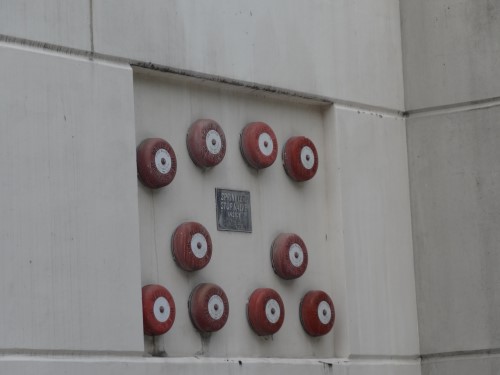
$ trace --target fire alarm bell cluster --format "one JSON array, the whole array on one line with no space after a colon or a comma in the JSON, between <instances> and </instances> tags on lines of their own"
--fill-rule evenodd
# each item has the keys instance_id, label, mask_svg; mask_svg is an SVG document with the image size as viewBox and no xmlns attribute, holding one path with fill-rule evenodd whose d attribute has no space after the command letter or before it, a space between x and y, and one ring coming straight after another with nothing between
<instances>
[{"instance_id":1,"label":"fire alarm bell cluster","mask_svg":"<svg viewBox=\"0 0 500 375\"><path fill-rule=\"evenodd\" d=\"M195 222L184 222L177 226L171 237L171 247L172 257L178 267L187 272L199 271L209 264L213 253L211 236L202 224ZM229 299L221 287L212 283L200 283L192 290L188 300L188 312L193 325L200 333L213 333L223 328L229 317ZM148 138L137 147L137 167L139 180L147 187L155 189L167 186L174 179L177 169L176 153L168 142L159 138ZM187 133L186 143L188 154L195 165L203 169L215 167L223 160L226 152L226 137L220 125L211 119L199 119L192 124ZM246 310L248 323L254 332L260 336L272 335L278 332L284 323L285 309L283 301L278 292L270 288L260 288L253 291L249 297ZM270 264L276 275L285 280L297 279L303 275L308 265L308 252L304 241L295 233L280 233L270 246ZM240 135L240 151L245 162L254 169L262 169L271 166L277 158L278 150L277 138L272 128L264 122L253 122L244 127ZM167 289L160 285L145 285L142 290L144 334L152 336L163 335L173 326L176 311L174 299ZM304 331L311 336L325 335L332 329L335 318L334 306L330 297L323 291L313 290L306 293L301 300L298 313ZM283 165L286 173L292 180L300 182L312 179L318 168L318 154L312 141L302 135L287 139L282 151ZM238 195L238 204L249 205L249 192L236 192L248 194L248 200L244 194Z\"/></svg>"},{"instance_id":2,"label":"fire alarm bell cluster","mask_svg":"<svg viewBox=\"0 0 500 375\"><path fill-rule=\"evenodd\" d=\"M229 314L229 302L226 294L220 286L210 283L201 283L193 289L188 300L189 314L193 326L202 333L211 333L219 330L226 324ZM209 233L201 224L193 222L179 224L172 236L171 246L172 256L177 265L184 270L190 272L200 270L208 264L212 255L212 244ZM258 288L250 295L247 306L247 315L248 323L257 335L262 336L272 335L279 331L284 322L285 310L281 296L272 288ZM175 318L175 303L170 293L162 285L148 285L142 288L144 331L145 335L156 336L166 333L172 326ZM271 247L271 263L275 273L281 278L287 280L299 278L306 271L308 260L307 247L297 234L283 233L276 237ZM302 299L299 309L299 317L305 331L312 336L326 335L333 327L335 316L334 307L331 299L324 291L309 291Z\"/></svg>"},{"instance_id":3,"label":"fire alarm bell cluster","mask_svg":"<svg viewBox=\"0 0 500 375\"><path fill-rule=\"evenodd\" d=\"M154 189L165 187L173 181L177 170L177 161L175 152L168 142L160 138L147 138L137 147L137 160L138 178L146 187ZM214 167L222 161L226 152L226 140L224 132L221 127L216 121L208 119L201 119L194 122L190 127L187 134L186 143L189 156L195 165L203 169ZM243 158L249 166L255 169L263 169L272 165L276 159L278 151L278 143L275 133L269 125L263 122L254 122L245 126L240 135L240 149ZM286 173L293 181L302 182L312 179L318 170L318 156L313 141L303 136L296 136L288 139L283 148L282 154L283 164Z\"/></svg>"}]
</instances>

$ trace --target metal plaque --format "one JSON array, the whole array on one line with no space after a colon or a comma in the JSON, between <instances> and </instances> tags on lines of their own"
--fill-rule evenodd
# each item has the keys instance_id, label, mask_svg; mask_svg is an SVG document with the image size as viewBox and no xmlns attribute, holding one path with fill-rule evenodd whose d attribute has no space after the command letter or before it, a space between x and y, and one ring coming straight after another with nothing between
<instances>
[{"instance_id":1,"label":"metal plaque","mask_svg":"<svg viewBox=\"0 0 500 375\"><path fill-rule=\"evenodd\" d=\"M246 191L230 190L227 189L215 188L216 202L217 228L220 231L231 231L252 233L250 192Z\"/></svg>"}]
</instances>

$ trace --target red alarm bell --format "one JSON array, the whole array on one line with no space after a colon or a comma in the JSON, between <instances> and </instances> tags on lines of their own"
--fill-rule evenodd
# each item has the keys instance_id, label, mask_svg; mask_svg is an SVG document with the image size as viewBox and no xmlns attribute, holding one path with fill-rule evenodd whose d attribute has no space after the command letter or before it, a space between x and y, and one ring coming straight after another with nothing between
<instances>
[{"instance_id":1,"label":"red alarm bell","mask_svg":"<svg viewBox=\"0 0 500 375\"><path fill-rule=\"evenodd\" d=\"M177 166L176 156L172 148L168 142L160 138L150 138L145 140L137 147L137 167L139 180L147 187L157 189L169 185L175 177Z\"/></svg>"},{"instance_id":2,"label":"red alarm bell","mask_svg":"<svg viewBox=\"0 0 500 375\"><path fill-rule=\"evenodd\" d=\"M308 262L308 254L306 246L304 242L297 234L289 233L281 233L274 241L271 248L271 263L274 270L277 275L284 279L294 279L300 277L306 270Z\"/></svg>"},{"instance_id":3,"label":"red alarm bell","mask_svg":"<svg viewBox=\"0 0 500 375\"><path fill-rule=\"evenodd\" d=\"M303 327L307 334L311 336L321 336L327 334L333 327L335 319L335 312L333 303L330 297L325 292L318 290L314 290L305 294L300 304L300 320Z\"/></svg>"},{"instance_id":4,"label":"red alarm bell","mask_svg":"<svg viewBox=\"0 0 500 375\"><path fill-rule=\"evenodd\" d=\"M312 141L305 137L301 136L289 138L284 147L282 157L285 170L288 176L292 179L299 182L310 180L316 174L318 167L318 155L315 147Z\"/></svg>"},{"instance_id":5,"label":"red alarm bell","mask_svg":"<svg viewBox=\"0 0 500 375\"><path fill-rule=\"evenodd\" d=\"M178 266L187 271L195 271L203 268L209 263L212 253L212 243L210 235L204 226L195 222L186 222L177 227L172 236L171 250L174 259Z\"/></svg>"},{"instance_id":6,"label":"red alarm bell","mask_svg":"<svg viewBox=\"0 0 500 375\"><path fill-rule=\"evenodd\" d=\"M240 147L242 155L246 162L252 167L256 169L261 169L266 168L273 164L277 156L278 149L278 145L276 137L271 127L265 123L261 122L255 122L247 125L242 131L240 139Z\"/></svg>"},{"instance_id":7,"label":"red alarm bell","mask_svg":"<svg viewBox=\"0 0 500 375\"><path fill-rule=\"evenodd\" d=\"M224 159L226 148L226 141L224 133L222 129L218 123L209 119L200 119L193 123L189 129L187 135L187 148L190 156L195 165L202 168L207 168L212 167L220 163Z\"/></svg>"},{"instance_id":8,"label":"red alarm bell","mask_svg":"<svg viewBox=\"0 0 500 375\"><path fill-rule=\"evenodd\" d=\"M275 290L268 288L261 288L255 290L250 296L247 307L247 315L250 326L258 336L274 335L280 329L283 323L285 314L284 305L280 295Z\"/></svg>"},{"instance_id":9,"label":"red alarm bell","mask_svg":"<svg viewBox=\"0 0 500 375\"><path fill-rule=\"evenodd\" d=\"M175 304L172 296L167 289L160 285L152 284L142 287L142 293L143 317L144 335L154 336L161 335L170 330L174 322L176 313Z\"/></svg>"},{"instance_id":10,"label":"red alarm bell","mask_svg":"<svg viewBox=\"0 0 500 375\"><path fill-rule=\"evenodd\" d=\"M196 286L191 293L189 298L188 307L191 320L196 329L203 333L208 333L218 331L226 324L229 313L229 303L226 295L222 288L215 284L209 283L203 283Z\"/></svg>"}]
</instances>

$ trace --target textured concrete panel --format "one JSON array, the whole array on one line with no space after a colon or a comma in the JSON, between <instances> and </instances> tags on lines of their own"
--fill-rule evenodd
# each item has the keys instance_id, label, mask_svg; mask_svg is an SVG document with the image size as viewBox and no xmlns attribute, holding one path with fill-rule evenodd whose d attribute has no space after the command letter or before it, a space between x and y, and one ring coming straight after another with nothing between
<instances>
[{"instance_id":1,"label":"textured concrete panel","mask_svg":"<svg viewBox=\"0 0 500 375\"><path fill-rule=\"evenodd\" d=\"M0 140L0 210L2 217L0 228L0 327L0 349L123 350L142 350L142 323L140 299L140 267L136 177L134 120L131 71L129 67L93 62L0 45L0 106L2 133Z\"/></svg>"},{"instance_id":2,"label":"textured concrete panel","mask_svg":"<svg viewBox=\"0 0 500 375\"><path fill-rule=\"evenodd\" d=\"M471 101L500 96L500 80L492 78L498 76L498 67L500 63L500 0L469 0L465 1L447 0L402 0L401 4L405 81L406 110Z\"/></svg>"},{"instance_id":3,"label":"textured concrete panel","mask_svg":"<svg viewBox=\"0 0 500 375\"><path fill-rule=\"evenodd\" d=\"M408 141L416 275L421 349L422 353L448 352L494 348L500 347L500 275L500 253L499 249L500 237L500 163L500 107L408 119Z\"/></svg>"},{"instance_id":4,"label":"textured concrete panel","mask_svg":"<svg viewBox=\"0 0 500 375\"><path fill-rule=\"evenodd\" d=\"M340 163L340 175L342 187L342 206L345 253L346 290L349 319L349 338L351 347L348 354L355 355L376 355L407 356L418 355L419 350L410 213L405 124L404 119L361 112L356 110L336 107L337 144Z\"/></svg>"},{"instance_id":5,"label":"textured concrete panel","mask_svg":"<svg viewBox=\"0 0 500 375\"><path fill-rule=\"evenodd\" d=\"M94 0L94 39L97 52L179 68L311 93L399 109L403 107L403 96L399 4L397 0L330 1L326 0L276 0L272 1L224 0L197 1L189 0L148 0L139 2L127 0Z\"/></svg>"},{"instance_id":6,"label":"textured concrete panel","mask_svg":"<svg viewBox=\"0 0 500 375\"><path fill-rule=\"evenodd\" d=\"M86 50L91 50L91 33L90 0L35 0L0 0L0 34L47 43Z\"/></svg>"}]
</instances>

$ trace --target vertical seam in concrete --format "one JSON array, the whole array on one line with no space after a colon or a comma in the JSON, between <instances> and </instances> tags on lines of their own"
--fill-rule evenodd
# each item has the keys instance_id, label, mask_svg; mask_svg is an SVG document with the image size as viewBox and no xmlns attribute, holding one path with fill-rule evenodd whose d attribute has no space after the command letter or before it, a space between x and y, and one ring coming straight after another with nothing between
<instances>
[{"instance_id":1,"label":"vertical seam in concrete","mask_svg":"<svg viewBox=\"0 0 500 375\"><path fill-rule=\"evenodd\" d=\"M406 111L407 105L406 101L407 97L407 81L406 77L407 77L405 66L405 46L403 32L404 34L403 21L403 17L402 4L401 6L402 0L399 0L398 2L400 21L400 36L401 58L401 64L403 84L403 105L404 111Z\"/></svg>"},{"instance_id":2,"label":"vertical seam in concrete","mask_svg":"<svg viewBox=\"0 0 500 375\"><path fill-rule=\"evenodd\" d=\"M400 24L401 57L401 63L403 83L403 99L404 111L403 116L405 135L407 162L407 172L408 190L409 198L411 241L413 261L413 275L415 290L415 296L416 318L418 346L419 353L421 352L420 341L420 327L419 322L418 299L417 273L416 268L417 264L414 234L414 220L412 204L412 188L410 167L411 169L410 160L409 140L408 127L408 114L406 110L407 106L407 76L405 60L406 50L404 40L404 26L403 28L404 18L402 4L403 0L399 0L398 4L399 8Z\"/></svg>"},{"instance_id":3,"label":"vertical seam in concrete","mask_svg":"<svg viewBox=\"0 0 500 375\"><path fill-rule=\"evenodd\" d=\"M89 0L89 4L90 24L90 41L91 55L91 59L93 59L94 49L94 45L93 18L93 0Z\"/></svg>"},{"instance_id":4,"label":"vertical seam in concrete","mask_svg":"<svg viewBox=\"0 0 500 375\"><path fill-rule=\"evenodd\" d=\"M414 220L412 202L412 182L410 168L411 168L410 161L410 157L408 127L408 117L404 119L404 125L406 146L407 156L407 169L408 177L407 175L409 192L410 218L411 241L413 260L413 266L415 289L415 299L416 297L415 305L417 310L416 313L417 318L416 325L417 323L418 343L419 353L421 353L420 336L420 331L418 302L419 298L418 299L417 271L416 269L417 265L417 261L415 243L414 232ZM422 358L421 354L419 358Z\"/></svg>"}]
</instances>

